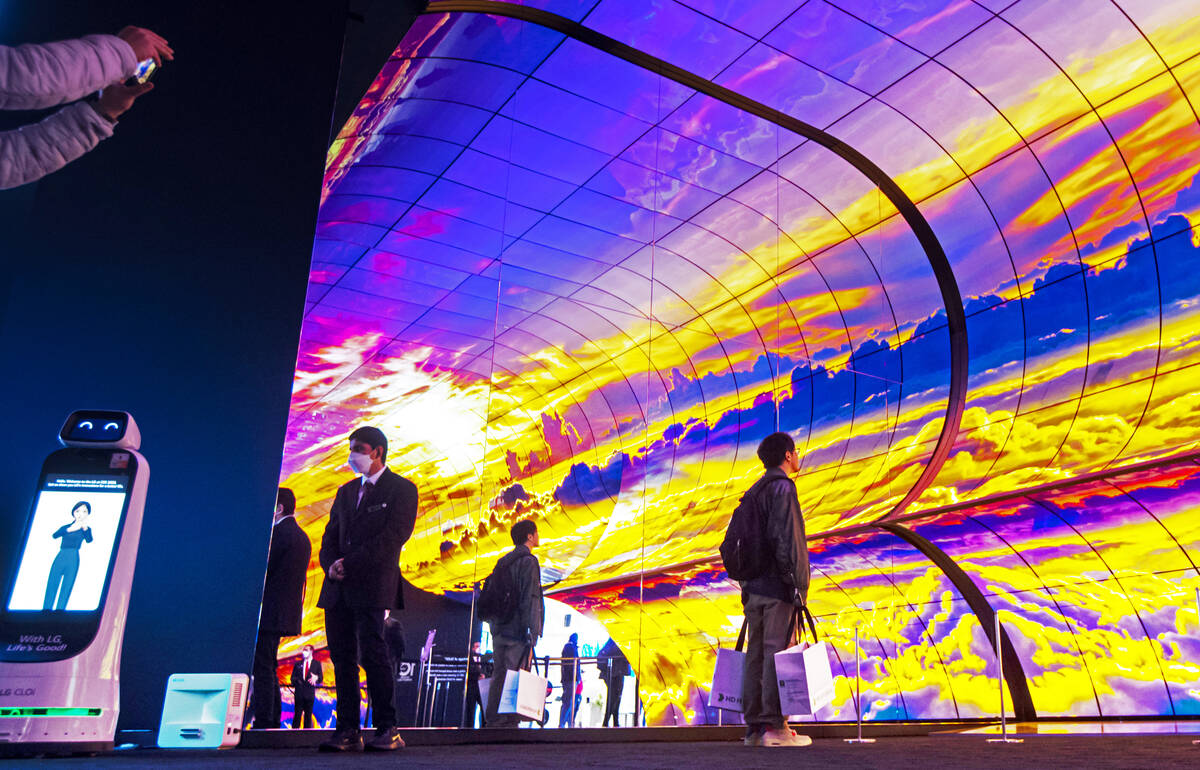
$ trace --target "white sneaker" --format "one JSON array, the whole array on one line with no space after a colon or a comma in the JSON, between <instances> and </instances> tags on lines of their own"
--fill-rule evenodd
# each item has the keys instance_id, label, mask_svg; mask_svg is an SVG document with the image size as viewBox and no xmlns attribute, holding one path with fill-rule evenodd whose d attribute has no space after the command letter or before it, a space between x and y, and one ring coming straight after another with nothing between
<instances>
[{"instance_id":1,"label":"white sneaker","mask_svg":"<svg viewBox=\"0 0 1200 770\"><path fill-rule=\"evenodd\" d=\"M763 733L761 745L765 747L799 747L811 745L811 738L805 735L798 735L785 726L781 729L772 728L768 729Z\"/></svg>"},{"instance_id":2,"label":"white sneaker","mask_svg":"<svg viewBox=\"0 0 1200 770\"><path fill-rule=\"evenodd\" d=\"M756 732L745 735L743 742L745 746L754 747L761 747L763 744L763 738L761 733Z\"/></svg>"},{"instance_id":3,"label":"white sneaker","mask_svg":"<svg viewBox=\"0 0 1200 770\"><path fill-rule=\"evenodd\" d=\"M803 745L796 741L797 737L789 728L779 728L769 727L762 735L762 746L798 746Z\"/></svg>"}]
</instances>

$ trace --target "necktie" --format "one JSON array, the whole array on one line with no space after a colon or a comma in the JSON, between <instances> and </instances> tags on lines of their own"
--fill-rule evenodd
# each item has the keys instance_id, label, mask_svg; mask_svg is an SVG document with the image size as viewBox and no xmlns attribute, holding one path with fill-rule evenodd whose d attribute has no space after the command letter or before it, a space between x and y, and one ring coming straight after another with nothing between
<instances>
[{"instance_id":1,"label":"necktie","mask_svg":"<svg viewBox=\"0 0 1200 770\"><path fill-rule=\"evenodd\" d=\"M303 673L303 679L307 682L309 674L309 664L307 660L304 662Z\"/></svg>"},{"instance_id":2,"label":"necktie","mask_svg":"<svg viewBox=\"0 0 1200 770\"><path fill-rule=\"evenodd\" d=\"M372 482L364 481L362 485L361 493L359 501L358 510L361 510L364 502L368 496L373 486Z\"/></svg>"}]
</instances>

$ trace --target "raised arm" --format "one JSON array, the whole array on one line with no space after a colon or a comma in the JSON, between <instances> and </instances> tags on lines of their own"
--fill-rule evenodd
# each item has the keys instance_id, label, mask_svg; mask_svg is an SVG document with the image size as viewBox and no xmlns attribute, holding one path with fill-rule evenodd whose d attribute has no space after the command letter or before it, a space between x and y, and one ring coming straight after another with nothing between
<instances>
[{"instance_id":1,"label":"raised arm","mask_svg":"<svg viewBox=\"0 0 1200 770\"><path fill-rule=\"evenodd\" d=\"M41 44L27 44L15 47L0 46L0 109L16 110L39 109L73 101L128 77L133 73L138 61L133 46L115 35L91 35L79 39Z\"/></svg>"},{"instance_id":2,"label":"raised arm","mask_svg":"<svg viewBox=\"0 0 1200 770\"><path fill-rule=\"evenodd\" d=\"M67 107L35 124L0 133L0 189L7 189L34 181L61 168L91 150L102 140L112 135L112 123L104 119L89 104L79 103Z\"/></svg>"}]
</instances>

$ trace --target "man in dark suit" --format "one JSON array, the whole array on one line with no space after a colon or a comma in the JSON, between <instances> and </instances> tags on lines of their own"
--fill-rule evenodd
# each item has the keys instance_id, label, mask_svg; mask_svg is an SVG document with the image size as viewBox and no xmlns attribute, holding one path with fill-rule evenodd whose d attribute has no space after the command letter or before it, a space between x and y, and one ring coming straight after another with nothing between
<instances>
[{"instance_id":1,"label":"man in dark suit","mask_svg":"<svg viewBox=\"0 0 1200 770\"><path fill-rule=\"evenodd\" d=\"M254 729L279 728L281 708L277 668L278 647L282 637L300 635L308 563L311 557L311 543L294 518L296 500L292 490L280 488L277 494L277 503L270 543L253 667Z\"/></svg>"},{"instance_id":2,"label":"man in dark suit","mask_svg":"<svg viewBox=\"0 0 1200 770\"><path fill-rule=\"evenodd\" d=\"M291 682L294 694L294 712L291 727L295 729L300 727L313 728L313 711L315 704L316 687L323 681L322 665L314 656L314 648L310 643L303 647L301 660L294 664L291 673Z\"/></svg>"},{"instance_id":3,"label":"man in dark suit","mask_svg":"<svg viewBox=\"0 0 1200 770\"><path fill-rule=\"evenodd\" d=\"M375 734L365 747L374 750L394 750L404 746L396 724L391 660L384 637L385 610L397 610L403 607L399 561L402 548L413 531L417 510L417 489L413 483L386 468L387 439L378 428L361 426L350 435L350 467L362 476L338 488L322 541L319 557L325 576L317 605L325 610L326 634L336 680L337 724L333 737L319 747L324 751L358 751L364 748L359 722L360 702L358 670L360 655L374 712Z\"/></svg>"}]
</instances>

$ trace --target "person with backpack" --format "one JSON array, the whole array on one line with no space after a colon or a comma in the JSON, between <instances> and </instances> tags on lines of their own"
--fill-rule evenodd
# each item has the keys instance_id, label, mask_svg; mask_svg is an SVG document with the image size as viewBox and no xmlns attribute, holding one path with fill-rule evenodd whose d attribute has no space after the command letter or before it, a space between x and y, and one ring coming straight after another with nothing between
<instances>
[{"instance_id":1,"label":"person with backpack","mask_svg":"<svg viewBox=\"0 0 1200 770\"><path fill-rule=\"evenodd\" d=\"M519 725L518 714L501 714L497 711L508 670L530 669L535 644L543 632L544 608L539 562L531 550L540 544L536 524L531 520L522 520L513 525L510 534L515 547L501 558L482 588L479 600L479 616L490 625L493 646L494 668L488 695L486 722L489 727L515 727Z\"/></svg>"},{"instance_id":2,"label":"person with backpack","mask_svg":"<svg viewBox=\"0 0 1200 770\"><path fill-rule=\"evenodd\" d=\"M766 471L742 498L721 549L729 577L740 580L747 631L747 652L742 694L747 732L743 743L748 746L803 746L811 744L811 738L791 732L782 710L778 691L774 654L788 647L793 611L806 601L810 572L804 524L794 483L789 476L798 472L801 463L792 438L785 432L776 432L763 439L756 452Z\"/></svg>"},{"instance_id":3,"label":"person with backpack","mask_svg":"<svg viewBox=\"0 0 1200 770\"><path fill-rule=\"evenodd\" d=\"M602 726L607 728L611 719L613 727L620 727L620 707L625 677L630 673L630 665L627 659L614 639L610 638L601 649L599 655L599 664L607 691L604 716Z\"/></svg>"}]
</instances>

